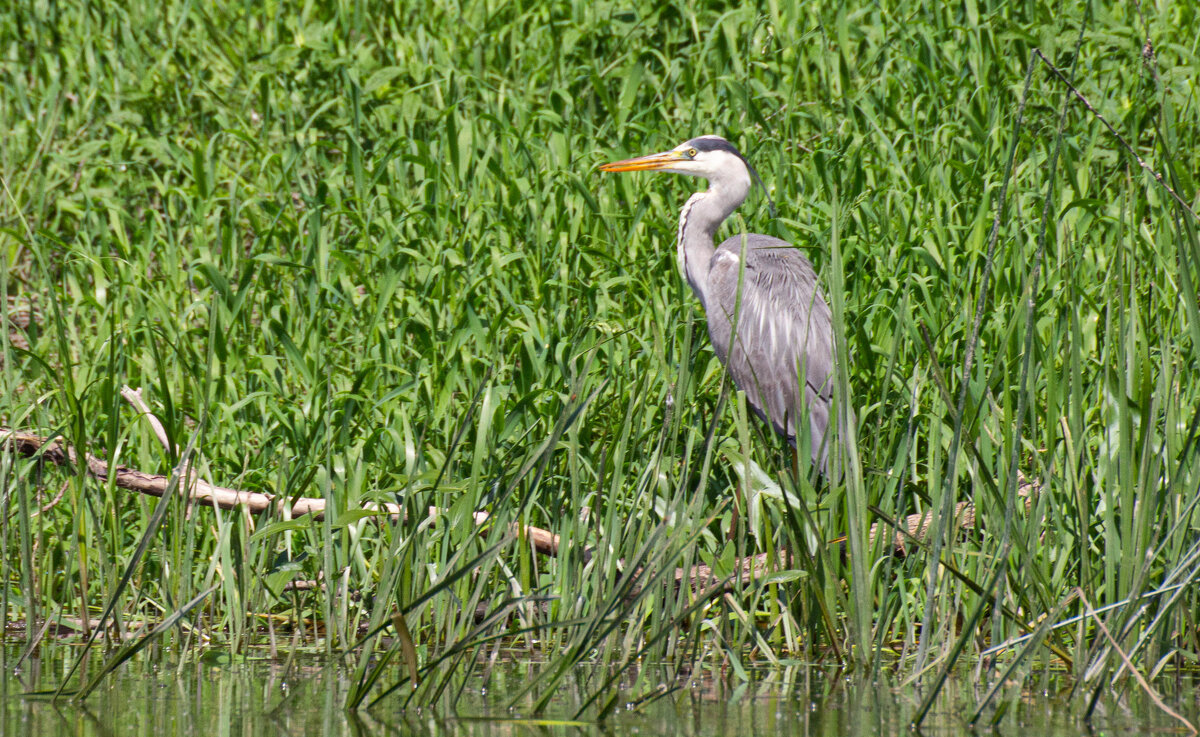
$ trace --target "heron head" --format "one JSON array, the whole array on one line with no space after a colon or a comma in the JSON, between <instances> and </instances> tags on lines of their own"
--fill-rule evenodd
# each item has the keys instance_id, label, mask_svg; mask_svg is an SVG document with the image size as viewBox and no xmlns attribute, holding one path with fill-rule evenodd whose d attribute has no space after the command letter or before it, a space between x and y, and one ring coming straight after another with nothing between
<instances>
[{"instance_id":1,"label":"heron head","mask_svg":"<svg viewBox=\"0 0 1200 737\"><path fill-rule=\"evenodd\" d=\"M748 167L746 160L735 147L723 138L713 134L690 139L667 151L605 164L599 168L604 172L615 172L652 170L703 177L711 180L733 172L744 172Z\"/></svg>"},{"instance_id":2,"label":"heron head","mask_svg":"<svg viewBox=\"0 0 1200 737\"><path fill-rule=\"evenodd\" d=\"M605 172L648 171L660 171L706 178L712 186L723 189L748 191L753 180L762 181L757 173L742 154L727 139L714 135L704 135L684 142L672 149L667 151L601 165L600 170Z\"/></svg>"}]
</instances>

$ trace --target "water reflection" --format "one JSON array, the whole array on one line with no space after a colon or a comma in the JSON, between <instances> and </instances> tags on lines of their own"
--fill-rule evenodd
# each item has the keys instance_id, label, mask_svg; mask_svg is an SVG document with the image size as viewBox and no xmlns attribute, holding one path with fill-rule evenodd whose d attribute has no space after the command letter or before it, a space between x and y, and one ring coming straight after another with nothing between
<instances>
[{"instance_id":1,"label":"water reflection","mask_svg":"<svg viewBox=\"0 0 1200 737\"><path fill-rule=\"evenodd\" d=\"M622 703L603 724L569 721L569 717L610 674L599 668L581 670L568 678L543 718L507 710L507 697L529 682L539 670L538 664L507 663L455 685L436 708L401 708L398 695L372 709L349 713L342 709L353 677L349 667L308 654L285 660L234 657L222 652L180 662L170 652L150 652L122 667L83 704L26 696L31 692L55 688L68 673L76 648L51 644L16 666L18 650L1 650L5 676L0 681L0 735L70 735L78 737L137 734L157 737L235 735L476 735L777 735L848 736L904 733L922 694L889 682L854 679L827 668L802 666L759 672L752 683L732 684L719 678L699 678L662 696L652 670L625 676L621 698L652 697L632 711ZM1083 708L1060 693L1045 691L1006 694L1008 711L997 735L1076 735L1090 732L1078 716ZM1092 726L1097 733L1182 732L1181 725L1139 692L1103 703ZM964 676L949 685L922 732L927 735L960 734L985 689ZM1198 711L1194 681L1171 683L1168 703L1194 722ZM99 667L98 651L86 668Z\"/></svg>"}]
</instances>

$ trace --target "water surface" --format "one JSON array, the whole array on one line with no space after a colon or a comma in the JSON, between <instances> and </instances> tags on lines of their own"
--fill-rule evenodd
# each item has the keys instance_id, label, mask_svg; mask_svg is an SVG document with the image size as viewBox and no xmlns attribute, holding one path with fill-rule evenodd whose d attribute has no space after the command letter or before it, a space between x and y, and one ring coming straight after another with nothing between
<instances>
[{"instance_id":1,"label":"water surface","mask_svg":"<svg viewBox=\"0 0 1200 737\"><path fill-rule=\"evenodd\" d=\"M0 735L89 737L131 735L166 737L237 735L594 735L817 735L833 737L904 733L922 697L918 690L884 679L874 682L849 677L827 667L803 666L755 672L751 683L706 676L632 711L623 705L605 722L570 721L570 717L605 674L593 667L571 674L542 719L506 708L511 694L530 681L541 665L515 662L502 663L468 680L461 692L436 707L403 709L399 695L372 709L349 713L343 707L353 673L341 662L309 653L283 658L237 657L216 650L181 662L170 653L150 652L122 666L83 703L27 696L32 692L58 687L79 649L52 643L16 666L19 649L0 649L4 675L0 680ZM1055 689L1006 692L1008 710L995 735L1043 735L1185 733L1179 722L1160 710L1139 690L1103 700L1090 726L1080 718L1084 706ZM973 674L965 672L948 685L920 734L961 734L984 689L976 686ZM1169 705L1197 723L1197 684L1189 679L1160 684ZM644 694L654 687L653 673L647 671L640 682L627 678L624 685ZM101 664L98 650L84 667L93 671ZM399 680L398 670L384 681Z\"/></svg>"}]
</instances>

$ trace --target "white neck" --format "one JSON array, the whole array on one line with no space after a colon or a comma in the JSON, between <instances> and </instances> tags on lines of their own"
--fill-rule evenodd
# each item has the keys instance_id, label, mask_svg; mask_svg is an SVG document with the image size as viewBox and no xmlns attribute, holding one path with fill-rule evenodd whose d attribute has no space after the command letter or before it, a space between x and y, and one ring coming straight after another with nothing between
<instances>
[{"instance_id":1,"label":"white neck","mask_svg":"<svg viewBox=\"0 0 1200 737\"><path fill-rule=\"evenodd\" d=\"M709 267L715 249L713 240L719 226L744 200L748 192L750 182L748 175L742 180L711 182L708 190L693 194L681 209L677 246L679 269L702 304L707 310L707 288Z\"/></svg>"}]
</instances>

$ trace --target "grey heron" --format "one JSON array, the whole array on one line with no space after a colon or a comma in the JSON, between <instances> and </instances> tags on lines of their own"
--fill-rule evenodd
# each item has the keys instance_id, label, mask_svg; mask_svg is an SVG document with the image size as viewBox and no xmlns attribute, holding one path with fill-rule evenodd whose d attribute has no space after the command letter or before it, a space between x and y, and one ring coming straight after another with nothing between
<instances>
[{"instance_id":1,"label":"grey heron","mask_svg":"<svg viewBox=\"0 0 1200 737\"><path fill-rule=\"evenodd\" d=\"M708 181L708 190L696 192L685 203L680 214L677 241L678 267L705 311L712 345L754 412L796 447L798 420L808 417L812 463L824 471L827 456L826 439L832 393L834 350L831 314L811 262L787 241L757 233L734 235L714 248L714 237L719 227L744 201L758 173L735 147L720 136L706 135L689 140L668 151L601 165L602 172L654 170L700 177Z\"/></svg>"}]
</instances>

